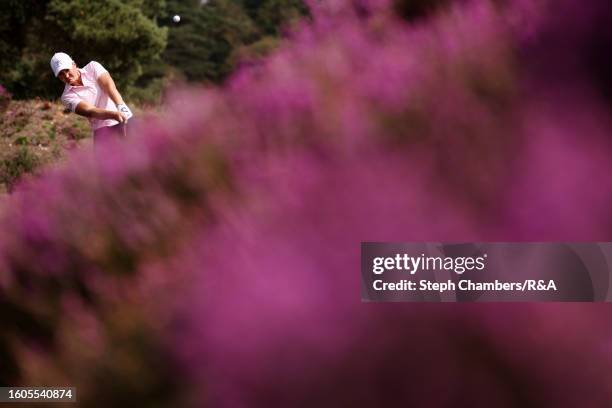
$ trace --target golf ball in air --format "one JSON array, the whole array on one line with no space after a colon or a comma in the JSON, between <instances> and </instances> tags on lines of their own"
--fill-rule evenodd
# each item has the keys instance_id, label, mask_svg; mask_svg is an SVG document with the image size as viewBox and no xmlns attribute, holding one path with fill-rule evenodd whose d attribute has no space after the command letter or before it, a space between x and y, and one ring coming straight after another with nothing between
<instances>
[{"instance_id":1,"label":"golf ball in air","mask_svg":"<svg viewBox=\"0 0 612 408\"><path fill-rule=\"evenodd\" d=\"M180 22L180 18L181 19L179 15L174 15L173 17L173 21L176 23Z\"/></svg>"}]
</instances>

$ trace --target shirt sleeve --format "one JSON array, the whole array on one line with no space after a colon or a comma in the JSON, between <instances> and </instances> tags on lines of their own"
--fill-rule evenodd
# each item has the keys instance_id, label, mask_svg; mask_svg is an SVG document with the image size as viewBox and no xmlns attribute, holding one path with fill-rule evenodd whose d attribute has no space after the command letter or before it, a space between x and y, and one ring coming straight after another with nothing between
<instances>
[{"instance_id":1,"label":"shirt sleeve","mask_svg":"<svg viewBox=\"0 0 612 408\"><path fill-rule=\"evenodd\" d=\"M75 112L75 110L77 106L81 101L81 99L76 95L72 93L70 93L62 95L61 100L65 107L69 109L70 109L71 112Z\"/></svg>"},{"instance_id":2,"label":"shirt sleeve","mask_svg":"<svg viewBox=\"0 0 612 408\"><path fill-rule=\"evenodd\" d=\"M96 80L104 73L108 72L101 64L96 61L91 61L88 65L89 65L89 67L93 73Z\"/></svg>"}]
</instances>

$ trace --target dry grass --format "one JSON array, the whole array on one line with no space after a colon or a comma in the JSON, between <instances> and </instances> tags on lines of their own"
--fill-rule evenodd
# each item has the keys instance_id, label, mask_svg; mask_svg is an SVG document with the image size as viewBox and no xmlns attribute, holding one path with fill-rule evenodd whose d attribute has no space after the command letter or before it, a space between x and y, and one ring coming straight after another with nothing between
<instances>
[{"instance_id":1,"label":"dry grass","mask_svg":"<svg viewBox=\"0 0 612 408\"><path fill-rule=\"evenodd\" d=\"M46 167L63 159L68 151L85 147L91 144L91 130L86 119L69 112L65 112L64 107L60 103L37 100L12 101L0 116L0 193L10 192L16 183L27 174L36 174Z\"/></svg>"},{"instance_id":2,"label":"dry grass","mask_svg":"<svg viewBox=\"0 0 612 408\"><path fill-rule=\"evenodd\" d=\"M65 110L63 105L59 102L53 102L36 99L23 101L5 101L4 105L0 106L0 202L10 193L18 182L26 177L36 176L49 167L65 159L71 150L92 148L93 141L91 128L86 118L80 116ZM161 105L153 106L137 106L130 104L131 109L137 116L145 119L150 116L163 116L163 110Z\"/></svg>"}]
</instances>

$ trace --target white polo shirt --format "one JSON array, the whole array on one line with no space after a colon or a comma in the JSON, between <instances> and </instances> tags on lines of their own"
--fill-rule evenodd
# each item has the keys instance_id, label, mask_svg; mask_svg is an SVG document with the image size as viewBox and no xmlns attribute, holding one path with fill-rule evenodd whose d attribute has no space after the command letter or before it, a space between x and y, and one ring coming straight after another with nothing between
<instances>
[{"instance_id":1,"label":"white polo shirt","mask_svg":"<svg viewBox=\"0 0 612 408\"><path fill-rule=\"evenodd\" d=\"M116 106L109 96L100 86L97 81L100 75L108 71L97 61L92 61L80 69L83 86L72 86L66 83L61 99L62 103L74 113L79 102L86 102L98 108L114 111L118 111ZM102 127L115 125L120 122L110 119L102 120L100 119L88 118L93 131Z\"/></svg>"}]
</instances>

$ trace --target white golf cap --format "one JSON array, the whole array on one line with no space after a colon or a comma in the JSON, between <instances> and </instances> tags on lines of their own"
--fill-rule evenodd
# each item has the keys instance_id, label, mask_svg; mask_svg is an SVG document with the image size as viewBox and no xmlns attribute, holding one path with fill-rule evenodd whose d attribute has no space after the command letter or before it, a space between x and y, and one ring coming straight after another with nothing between
<instances>
[{"instance_id":1,"label":"white golf cap","mask_svg":"<svg viewBox=\"0 0 612 408\"><path fill-rule=\"evenodd\" d=\"M69 55L60 51L59 53L55 53L51 59L50 64L54 74L56 78L60 71L64 69L68 69L72 68L73 61Z\"/></svg>"}]
</instances>

